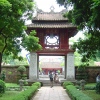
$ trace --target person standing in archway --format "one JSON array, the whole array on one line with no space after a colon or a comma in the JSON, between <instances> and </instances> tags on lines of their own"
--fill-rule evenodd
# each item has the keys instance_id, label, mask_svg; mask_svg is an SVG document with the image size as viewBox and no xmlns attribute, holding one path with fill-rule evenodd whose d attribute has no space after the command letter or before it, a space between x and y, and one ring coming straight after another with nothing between
<instances>
[{"instance_id":1,"label":"person standing in archway","mask_svg":"<svg viewBox=\"0 0 100 100\"><path fill-rule=\"evenodd\" d=\"M55 83L59 83L59 78L57 74L59 73L55 73L54 80Z\"/></svg>"},{"instance_id":2,"label":"person standing in archway","mask_svg":"<svg viewBox=\"0 0 100 100\"><path fill-rule=\"evenodd\" d=\"M49 74L49 75L51 88L53 87L53 75L51 70Z\"/></svg>"}]
</instances>

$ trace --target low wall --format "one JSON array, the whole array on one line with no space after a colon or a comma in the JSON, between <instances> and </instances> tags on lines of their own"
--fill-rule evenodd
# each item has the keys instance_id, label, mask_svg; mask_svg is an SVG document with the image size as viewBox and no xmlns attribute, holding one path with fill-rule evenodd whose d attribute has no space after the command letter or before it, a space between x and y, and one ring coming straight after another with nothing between
<instances>
[{"instance_id":1,"label":"low wall","mask_svg":"<svg viewBox=\"0 0 100 100\"><path fill-rule=\"evenodd\" d=\"M18 80L19 77L17 77L21 74L17 71L17 68L20 66L2 66L2 72L4 70L6 73L6 77L5 81L8 82L13 82L11 83L15 82L13 83L18 82L19 78ZM87 81L90 82L95 82L96 78L96 75L99 71L100 73L100 67L96 66L92 66L94 67L86 67L85 73L89 76L88 77ZM26 72L23 74L27 74L27 79L29 76L29 66L26 66ZM77 69L77 67L75 67L75 77L77 80L77 76L79 73Z\"/></svg>"},{"instance_id":2,"label":"low wall","mask_svg":"<svg viewBox=\"0 0 100 100\"><path fill-rule=\"evenodd\" d=\"M13 83L18 82L20 73L17 71L17 70L19 66L2 66L2 71L6 71L5 72L6 75L5 82L12 82ZM26 67L26 72L23 73L27 75L27 79L28 78L29 72L29 67L28 66L24 66Z\"/></svg>"},{"instance_id":3,"label":"low wall","mask_svg":"<svg viewBox=\"0 0 100 100\"><path fill-rule=\"evenodd\" d=\"M80 75L85 74L86 74L87 78L87 81L90 82L96 82L96 77L97 73L100 73L100 66L90 66L92 67L87 67L85 68L85 72L81 72L79 73L77 69L79 68L75 67L75 77L77 77L78 74L82 74ZM76 78L76 79L77 79L78 78Z\"/></svg>"}]
</instances>

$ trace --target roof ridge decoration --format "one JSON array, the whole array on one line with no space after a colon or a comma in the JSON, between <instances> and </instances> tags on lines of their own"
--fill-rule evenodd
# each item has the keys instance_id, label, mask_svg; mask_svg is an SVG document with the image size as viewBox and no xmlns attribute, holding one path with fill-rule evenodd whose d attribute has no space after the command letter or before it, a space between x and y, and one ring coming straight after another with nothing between
<instances>
[{"instance_id":1,"label":"roof ridge decoration","mask_svg":"<svg viewBox=\"0 0 100 100\"><path fill-rule=\"evenodd\" d=\"M51 13L54 12L54 8L55 9L53 5L50 7Z\"/></svg>"},{"instance_id":2,"label":"roof ridge decoration","mask_svg":"<svg viewBox=\"0 0 100 100\"><path fill-rule=\"evenodd\" d=\"M45 14L43 13L47 14L52 13L56 14L61 13L63 14L68 11L65 9L60 10L62 11L56 12L54 11L55 7L53 5L50 7L50 11L46 11L48 12L42 10L42 9L37 8L36 12L39 14Z\"/></svg>"},{"instance_id":3,"label":"roof ridge decoration","mask_svg":"<svg viewBox=\"0 0 100 100\"><path fill-rule=\"evenodd\" d=\"M44 13L44 11L40 9L37 9L37 13Z\"/></svg>"},{"instance_id":4,"label":"roof ridge decoration","mask_svg":"<svg viewBox=\"0 0 100 100\"><path fill-rule=\"evenodd\" d=\"M34 15L32 22L35 21L40 21L38 20L45 21L66 21L64 22L68 21L68 20L67 16L66 18L63 16L66 11L66 9L61 10L63 11L58 12L54 12L54 8L55 9L52 5L51 8L50 6L51 12L45 12L40 9L37 9L37 12L35 17Z\"/></svg>"}]
</instances>

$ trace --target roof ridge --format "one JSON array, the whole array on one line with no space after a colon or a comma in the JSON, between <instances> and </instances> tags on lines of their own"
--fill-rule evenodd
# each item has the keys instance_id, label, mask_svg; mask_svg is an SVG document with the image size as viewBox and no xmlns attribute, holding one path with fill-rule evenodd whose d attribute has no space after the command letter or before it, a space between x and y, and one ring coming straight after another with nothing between
<instances>
[{"instance_id":1,"label":"roof ridge","mask_svg":"<svg viewBox=\"0 0 100 100\"><path fill-rule=\"evenodd\" d=\"M58 12L52 11L52 10L48 12L46 12L40 9L37 9L37 13L41 14L44 13L44 14L47 13L55 13L53 14L59 13L63 13L68 11L65 9L61 10L63 11Z\"/></svg>"}]
</instances>

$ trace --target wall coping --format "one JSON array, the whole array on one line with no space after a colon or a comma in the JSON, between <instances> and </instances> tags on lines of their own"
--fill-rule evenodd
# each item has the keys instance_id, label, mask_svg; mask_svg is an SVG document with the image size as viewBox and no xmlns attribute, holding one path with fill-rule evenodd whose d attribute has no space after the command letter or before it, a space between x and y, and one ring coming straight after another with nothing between
<instances>
[{"instance_id":1,"label":"wall coping","mask_svg":"<svg viewBox=\"0 0 100 100\"><path fill-rule=\"evenodd\" d=\"M6 65L4 66L0 66L3 68L16 68L20 66L22 66L20 65ZM28 68L29 66L29 65L21 65L24 66Z\"/></svg>"}]
</instances>

